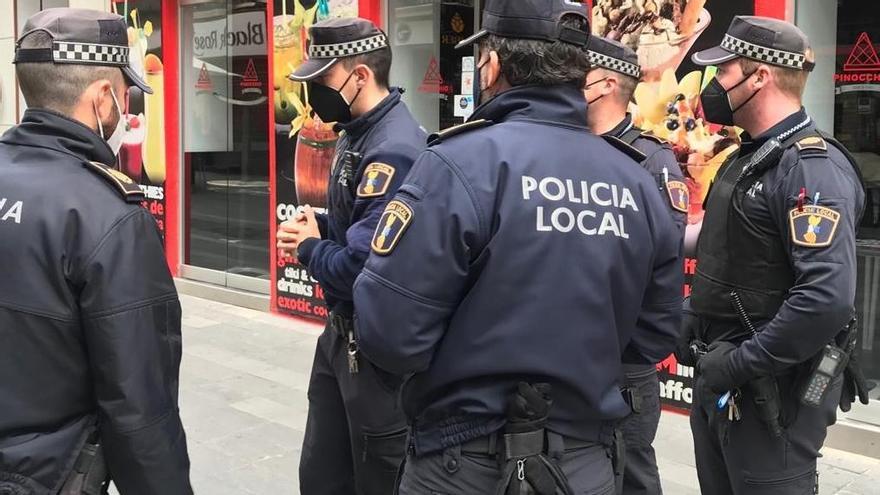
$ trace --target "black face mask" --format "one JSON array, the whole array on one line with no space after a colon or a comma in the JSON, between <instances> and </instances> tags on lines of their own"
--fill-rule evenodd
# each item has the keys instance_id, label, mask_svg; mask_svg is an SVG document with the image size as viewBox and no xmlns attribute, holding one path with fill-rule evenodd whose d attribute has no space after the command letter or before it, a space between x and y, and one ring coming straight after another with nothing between
<instances>
[{"instance_id":1,"label":"black face mask","mask_svg":"<svg viewBox=\"0 0 880 495\"><path fill-rule=\"evenodd\" d=\"M701 94L701 102L706 119L710 122L717 124L730 126L735 125L734 120L734 114L741 109L753 99L758 93L760 89L756 91L744 102L734 109L730 103L729 93L749 79L756 72L753 72L729 89L725 89L721 84L716 77L711 80L704 89Z\"/></svg>"},{"instance_id":2,"label":"black face mask","mask_svg":"<svg viewBox=\"0 0 880 495\"><path fill-rule=\"evenodd\" d=\"M354 74L353 71L345 81L338 91L334 89L319 83L312 81L308 82L309 101L314 111L322 121L326 123L335 122L344 124L352 121L351 106L360 94L361 90L358 91L351 103L347 102L341 93Z\"/></svg>"}]
</instances>

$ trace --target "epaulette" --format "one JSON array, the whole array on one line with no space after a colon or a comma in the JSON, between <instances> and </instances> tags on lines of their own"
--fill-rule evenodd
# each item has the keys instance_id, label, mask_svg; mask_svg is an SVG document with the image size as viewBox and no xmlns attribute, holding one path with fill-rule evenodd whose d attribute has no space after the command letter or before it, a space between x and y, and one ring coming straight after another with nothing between
<instances>
[{"instance_id":1,"label":"epaulette","mask_svg":"<svg viewBox=\"0 0 880 495\"><path fill-rule=\"evenodd\" d=\"M465 132L489 126L495 122L485 119L472 120L459 125L451 127L440 132L431 134L428 139L428 147L439 143L453 136L461 134Z\"/></svg>"},{"instance_id":2,"label":"epaulette","mask_svg":"<svg viewBox=\"0 0 880 495\"><path fill-rule=\"evenodd\" d=\"M819 134L813 134L798 140L795 145L799 152L827 152L827 143Z\"/></svg>"},{"instance_id":3,"label":"epaulette","mask_svg":"<svg viewBox=\"0 0 880 495\"><path fill-rule=\"evenodd\" d=\"M621 140L613 136L607 135L601 136L610 144L640 164L647 158L645 154Z\"/></svg>"},{"instance_id":4,"label":"epaulette","mask_svg":"<svg viewBox=\"0 0 880 495\"><path fill-rule=\"evenodd\" d=\"M663 139L649 131L643 131L639 137L647 139L655 142L661 145L667 145L671 143Z\"/></svg>"},{"instance_id":5,"label":"epaulette","mask_svg":"<svg viewBox=\"0 0 880 495\"><path fill-rule=\"evenodd\" d=\"M84 166L101 177L110 184L119 192L125 201L129 203L139 203L145 200L145 196L139 185L129 177L123 173L99 162L88 161L90 162L84 162Z\"/></svg>"}]
</instances>

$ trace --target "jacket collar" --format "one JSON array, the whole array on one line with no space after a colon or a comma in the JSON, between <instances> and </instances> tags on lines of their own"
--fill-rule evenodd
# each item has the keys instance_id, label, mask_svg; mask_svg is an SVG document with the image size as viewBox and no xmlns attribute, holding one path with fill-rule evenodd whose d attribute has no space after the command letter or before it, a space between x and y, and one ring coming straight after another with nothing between
<instances>
[{"instance_id":1,"label":"jacket collar","mask_svg":"<svg viewBox=\"0 0 880 495\"><path fill-rule=\"evenodd\" d=\"M109 146L96 132L80 122L50 110L30 108L26 110L21 123L4 134L0 139L3 143L45 148L64 153L85 161L94 161L113 166L116 162L116 158Z\"/></svg>"},{"instance_id":2,"label":"jacket collar","mask_svg":"<svg viewBox=\"0 0 880 495\"><path fill-rule=\"evenodd\" d=\"M550 86L529 85L515 87L501 93L476 109L470 120L483 119L498 122L513 120L540 121L560 124L572 127L587 129L587 102L581 89L573 85L560 85Z\"/></svg>"}]
</instances>

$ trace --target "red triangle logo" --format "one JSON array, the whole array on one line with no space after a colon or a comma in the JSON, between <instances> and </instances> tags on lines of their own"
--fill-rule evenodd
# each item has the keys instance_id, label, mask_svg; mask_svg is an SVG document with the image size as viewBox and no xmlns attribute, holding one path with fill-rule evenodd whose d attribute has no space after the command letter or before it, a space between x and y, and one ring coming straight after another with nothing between
<instances>
[{"instance_id":1,"label":"red triangle logo","mask_svg":"<svg viewBox=\"0 0 880 495\"><path fill-rule=\"evenodd\" d=\"M880 71L880 59L868 34L864 31L859 37L848 58L844 66L844 71L850 72L857 71L863 72L870 71Z\"/></svg>"},{"instance_id":2,"label":"red triangle logo","mask_svg":"<svg viewBox=\"0 0 880 495\"><path fill-rule=\"evenodd\" d=\"M204 62L200 71L198 80L196 83L195 88L200 91L213 92L213 84L210 78L210 76L205 63Z\"/></svg>"},{"instance_id":3,"label":"red triangle logo","mask_svg":"<svg viewBox=\"0 0 880 495\"><path fill-rule=\"evenodd\" d=\"M247 67L241 83L241 87L248 88L258 88L263 87L255 67L253 59L249 59Z\"/></svg>"},{"instance_id":4,"label":"red triangle logo","mask_svg":"<svg viewBox=\"0 0 880 495\"><path fill-rule=\"evenodd\" d=\"M427 70L423 80L418 90L422 92L437 93L445 92L446 86L443 78L440 72L438 62L435 57L432 56Z\"/></svg>"}]
</instances>

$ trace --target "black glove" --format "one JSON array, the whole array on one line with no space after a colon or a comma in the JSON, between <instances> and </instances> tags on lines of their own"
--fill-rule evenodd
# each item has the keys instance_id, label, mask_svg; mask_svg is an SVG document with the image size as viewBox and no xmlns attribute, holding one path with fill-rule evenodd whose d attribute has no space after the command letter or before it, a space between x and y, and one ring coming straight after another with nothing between
<instances>
[{"instance_id":1,"label":"black glove","mask_svg":"<svg viewBox=\"0 0 880 495\"><path fill-rule=\"evenodd\" d=\"M526 432L542 429L546 422L552 403L551 395L552 389L551 385L544 383L531 384L521 381L518 385L517 392L508 403L507 416L508 421L506 431L512 433Z\"/></svg>"},{"instance_id":2,"label":"black glove","mask_svg":"<svg viewBox=\"0 0 880 495\"><path fill-rule=\"evenodd\" d=\"M689 298L684 301L682 313L682 319L679 337L676 342L676 347L674 354L678 362L686 366L695 366L698 359L694 354L691 347L692 343L697 340L700 321L699 317L690 309Z\"/></svg>"},{"instance_id":3,"label":"black glove","mask_svg":"<svg viewBox=\"0 0 880 495\"><path fill-rule=\"evenodd\" d=\"M849 360L845 369L841 396L839 404L840 409L845 412L850 411L852 405L855 401L857 397L861 403L865 405L869 405L869 391L874 387L870 387L865 378L858 362L857 349L852 349Z\"/></svg>"},{"instance_id":4,"label":"black glove","mask_svg":"<svg viewBox=\"0 0 880 495\"><path fill-rule=\"evenodd\" d=\"M703 379L705 383L712 392L720 394L734 389L739 384L735 381L731 367L730 354L735 351L737 347L730 342L720 341L716 341L709 345L707 354L700 358L697 364L697 370Z\"/></svg>"}]
</instances>

